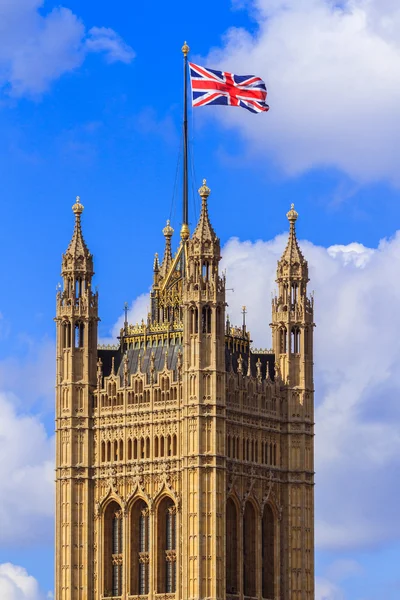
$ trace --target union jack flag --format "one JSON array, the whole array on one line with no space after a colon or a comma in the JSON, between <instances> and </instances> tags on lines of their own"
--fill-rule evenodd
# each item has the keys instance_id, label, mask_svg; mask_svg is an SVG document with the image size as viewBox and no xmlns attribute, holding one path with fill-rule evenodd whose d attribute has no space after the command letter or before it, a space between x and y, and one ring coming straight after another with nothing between
<instances>
[{"instance_id":1,"label":"union jack flag","mask_svg":"<svg viewBox=\"0 0 400 600\"><path fill-rule=\"evenodd\" d=\"M268 111L269 107L266 103L267 92L265 83L261 78L247 75L243 76L202 67L193 63L189 63L192 89L192 104L194 107L206 105L213 105L217 104L224 105L239 106L247 109L252 112L257 113L264 111Z\"/></svg>"}]
</instances>

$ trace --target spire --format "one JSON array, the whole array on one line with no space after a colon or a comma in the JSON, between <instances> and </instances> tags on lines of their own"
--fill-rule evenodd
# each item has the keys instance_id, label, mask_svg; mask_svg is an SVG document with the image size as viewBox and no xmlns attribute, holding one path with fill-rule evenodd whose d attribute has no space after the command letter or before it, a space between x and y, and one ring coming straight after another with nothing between
<instances>
[{"instance_id":1,"label":"spire","mask_svg":"<svg viewBox=\"0 0 400 600\"><path fill-rule=\"evenodd\" d=\"M83 271L93 276L93 258L84 240L81 225L81 217L84 207L80 201L80 197L76 196L76 201L72 208L75 215L75 224L73 234L67 250L63 256L62 267L62 271Z\"/></svg>"},{"instance_id":2,"label":"spire","mask_svg":"<svg viewBox=\"0 0 400 600\"><path fill-rule=\"evenodd\" d=\"M200 216L195 230L192 237L193 240L197 240L201 243L208 242L215 243L219 241L214 230L211 224L208 213L208 206L207 202L211 191L206 184L206 179L203 179L203 185L199 188L198 192L202 200L202 204Z\"/></svg>"},{"instance_id":3,"label":"spire","mask_svg":"<svg viewBox=\"0 0 400 600\"><path fill-rule=\"evenodd\" d=\"M285 261L290 264L298 263L300 265L306 264L306 262L298 244L296 233L295 224L298 217L298 213L295 210L293 202L289 211L286 215L289 221L290 225L289 238L286 247L280 261Z\"/></svg>"},{"instance_id":4,"label":"spire","mask_svg":"<svg viewBox=\"0 0 400 600\"><path fill-rule=\"evenodd\" d=\"M159 263L158 253L155 253L155 256L153 266L153 285L156 286L158 285L159 281L160 266Z\"/></svg>"},{"instance_id":5,"label":"spire","mask_svg":"<svg viewBox=\"0 0 400 600\"><path fill-rule=\"evenodd\" d=\"M163 260L161 266L159 270L162 277L166 276L168 272L173 259L172 254L171 245L171 241L174 231L174 229L170 226L170 222L171 221L167 220L166 226L163 230L163 234L165 238L165 247ZM157 266L158 264L158 257L157 259Z\"/></svg>"}]
</instances>

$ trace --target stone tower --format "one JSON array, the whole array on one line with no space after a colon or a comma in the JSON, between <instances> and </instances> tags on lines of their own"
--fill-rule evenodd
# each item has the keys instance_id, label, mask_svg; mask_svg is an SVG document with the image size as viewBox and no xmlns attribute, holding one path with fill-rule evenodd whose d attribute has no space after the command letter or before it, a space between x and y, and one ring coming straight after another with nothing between
<instances>
[{"instance_id":1,"label":"stone tower","mask_svg":"<svg viewBox=\"0 0 400 600\"><path fill-rule=\"evenodd\" d=\"M62 259L63 290L57 293L56 312L56 340L57 355L56 378L56 571L55 584L57 600L84 600L93 597L93 529L94 510L93 453L94 449L93 428L93 390L96 380L98 303L97 294L92 292L93 260L83 238L81 227L81 216L83 207L78 196L73 207L75 215L75 225L72 239Z\"/></svg>"},{"instance_id":2,"label":"stone tower","mask_svg":"<svg viewBox=\"0 0 400 600\"><path fill-rule=\"evenodd\" d=\"M92 258L82 238L80 219L83 208L78 199L73 208L76 220L74 234L61 266L65 289L57 294L57 434L56 600L204 600L314 600L313 477L313 301L307 296L308 268L296 239L294 206L289 212L290 236L277 270L278 295L272 300L272 350L254 350L245 324L235 328L225 316L225 278L220 272L220 243L207 214L209 190L205 181L199 191L202 203L200 218L192 235L183 226L177 251L173 254L173 230L169 222L164 229L165 247L161 265L157 254L154 261L150 312L140 324L130 325L126 316L117 346L97 347L97 296L91 292Z\"/></svg>"}]
</instances>

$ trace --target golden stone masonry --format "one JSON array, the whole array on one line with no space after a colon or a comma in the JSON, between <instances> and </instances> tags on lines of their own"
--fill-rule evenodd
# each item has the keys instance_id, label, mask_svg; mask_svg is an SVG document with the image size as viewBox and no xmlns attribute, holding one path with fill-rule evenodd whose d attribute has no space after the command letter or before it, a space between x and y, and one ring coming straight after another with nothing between
<instances>
[{"instance_id":1,"label":"golden stone masonry","mask_svg":"<svg viewBox=\"0 0 400 600\"><path fill-rule=\"evenodd\" d=\"M169 223L164 229L165 249L161 264L155 255L150 312L141 324L131 325L125 320L117 347L98 347L98 294L92 290L93 258L84 241L81 228L82 205L78 197L74 206L75 226L72 238L62 260L63 290L57 293L56 470L56 600L251 600L314 600L313 299L307 295L308 265L298 245L295 228L297 214L293 205L287 215L290 225L289 240L277 267L278 295L272 299L272 350L253 349L243 310L243 325L234 328L226 316L225 276L219 272L220 244L209 218L207 201L210 191L205 182L199 191L202 201L201 217L192 236L187 227L183 229L177 254L172 253L173 230Z\"/></svg>"}]
</instances>

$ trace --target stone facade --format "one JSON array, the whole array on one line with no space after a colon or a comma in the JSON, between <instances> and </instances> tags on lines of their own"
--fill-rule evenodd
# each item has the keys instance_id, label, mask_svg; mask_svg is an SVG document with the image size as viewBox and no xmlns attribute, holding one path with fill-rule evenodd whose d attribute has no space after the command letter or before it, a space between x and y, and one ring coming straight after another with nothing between
<instances>
[{"instance_id":1,"label":"stone facade","mask_svg":"<svg viewBox=\"0 0 400 600\"><path fill-rule=\"evenodd\" d=\"M172 228L166 224L164 256L160 266L157 255L154 262L150 314L140 325L130 325L125 318L118 347L97 347L98 299L92 289L93 259L83 239L81 228L82 205L78 198L73 208L76 220L73 237L62 261L63 290L57 294L56 471L56 600L144 599L153 600L223 599L310 600L314 598L313 384L313 301L307 295L308 267L296 240L294 206L289 212L290 231L287 245L277 269L278 296L272 300L272 351L252 350L246 324L233 328L225 315L225 277L219 272L220 243L209 221L207 202L210 191L204 182L199 191L203 209L192 237L183 227L178 252L173 256L171 248Z\"/></svg>"}]
</instances>

